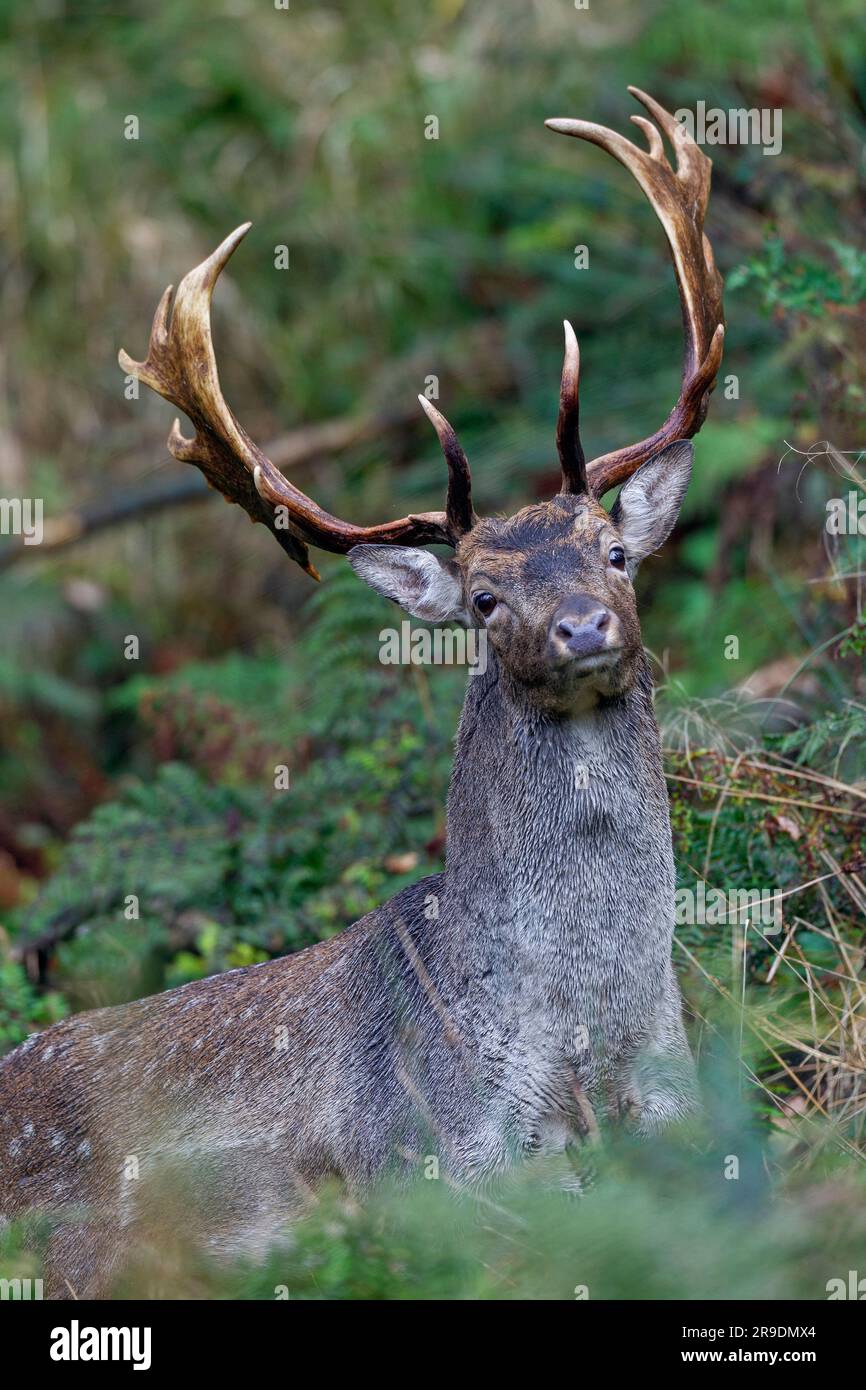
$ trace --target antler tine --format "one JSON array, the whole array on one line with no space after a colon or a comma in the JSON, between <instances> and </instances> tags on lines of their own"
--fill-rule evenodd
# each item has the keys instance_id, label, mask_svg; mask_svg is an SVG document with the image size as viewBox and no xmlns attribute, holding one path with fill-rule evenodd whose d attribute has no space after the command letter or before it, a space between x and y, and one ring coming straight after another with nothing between
<instances>
[{"instance_id":1,"label":"antler tine","mask_svg":"<svg viewBox=\"0 0 866 1390\"><path fill-rule=\"evenodd\" d=\"M471 495L471 474L468 461L452 426L427 397L419 394L418 399L436 431L447 464L449 477L446 505L446 516L449 529L456 540L471 530L477 519L472 506Z\"/></svg>"},{"instance_id":2,"label":"antler tine","mask_svg":"<svg viewBox=\"0 0 866 1390\"><path fill-rule=\"evenodd\" d=\"M242 506L252 520L267 525L287 553L312 577L319 578L309 559L308 544L336 553L344 553L361 543L421 545L435 541L455 545L459 537L445 511L411 515L376 526L355 526L329 514L290 482L248 436L223 399L211 335L210 306L215 283L228 260L251 226L247 222L231 233L212 254L183 278L172 301L172 286L164 292L155 314L146 361L137 363L121 350L118 360L124 372L133 375L186 413L196 429L193 439L184 436L176 419L169 436L168 447L174 458L197 465L209 483L228 500Z\"/></svg>"},{"instance_id":3,"label":"antler tine","mask_svg":"<svg viewBox=\"0 0 866 1390\"><path fill-rule=\"evenodd\" d=\"M682 311L685 341L682 384L679 399L661 428L643 441L592 460L587 466L589 488L597 496L629 477L641 464L672 440L694 436L703 424L721 360L724 336L721 278L714 264L712 249L702 229L709 195L712 165L680 122L654 99L634 86L628 91L640 101L658 125L641 116L630 117L645 133L649 148L645 151L617 132L591 122L568 119L547 120L546 125L557 132L584 139L603 148L627 168L642 189L665 230L673 260ZM676 154L676 170L669 164L658 127L667 136Z\"/></svg>"},{"instance_id":4,"label":"antler tine","mask_svg":"<svg viewBox=\"0 0 866 1390\"><path fill-rule=\"evenodd\" d=\"M584 495L588 489L585 455L581 444L579 432L579 384L580 358L578 342L571 323L564 320L565 349L560 391L560 403L556 434L556 440L563 480L560 492L569 494Z\"/></svg>"}]
</instances>

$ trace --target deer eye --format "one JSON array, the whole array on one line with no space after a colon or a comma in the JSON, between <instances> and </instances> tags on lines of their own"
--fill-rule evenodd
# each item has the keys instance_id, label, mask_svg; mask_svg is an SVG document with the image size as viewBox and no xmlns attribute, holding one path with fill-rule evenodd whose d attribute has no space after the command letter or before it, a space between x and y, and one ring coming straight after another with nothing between
<instances>
[{"instance_id":1,"label":"deer eye","mask_svg":"<svg viewBox=\"0 0 866 1390\"><path fill-rule=\"evenodd\" d=\"M625 569L626 558L625 553L622 547L618 545L613 545L609 551L609 563L618 569L623 570Z\"/></svg>"},{"instance_id":2,"label":"deer eye","mask_svg":"<svg viewBox=\"0 0 866 1390\"><path fill-rule=\"evenodd\" d=\"M473 603L476 609L482 616L486 617L491 614L497 605L497 600L493 595L487 592L480 592L473 595Z\"/></svg>"}]
</instances>

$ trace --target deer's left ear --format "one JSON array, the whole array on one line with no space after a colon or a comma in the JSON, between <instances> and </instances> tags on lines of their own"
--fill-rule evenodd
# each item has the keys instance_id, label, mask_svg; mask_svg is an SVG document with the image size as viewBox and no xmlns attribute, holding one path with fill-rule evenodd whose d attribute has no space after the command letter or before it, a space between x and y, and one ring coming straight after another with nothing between
<instances>
[{"instance_id":1,"label":"deer's left ear","mask_svg":"<svg viewBox=\"0 0 866 1390\"><path fill-rule=\"evenodd\" d=\"M433 623L457 622L466 625L469 619L463 604L462 586L457 568L453 561L444 561L422 549L388 545L361 544L351 548L347 557L354 571L377 592L397 603L411 615Z\"/></svg>"},{"instance_id":2,"label":"deer's left ear","mask_svg":"<svg viewBox=\"0 0 866 1390\"><path fill-rule=\"evenodd\" d=\"M610 513L611 519L620 531L630 571L664 543L673 528L690 479L694 448L688 439L674 442L643 464L623 486Z\"/></svg>"}]
</instances>

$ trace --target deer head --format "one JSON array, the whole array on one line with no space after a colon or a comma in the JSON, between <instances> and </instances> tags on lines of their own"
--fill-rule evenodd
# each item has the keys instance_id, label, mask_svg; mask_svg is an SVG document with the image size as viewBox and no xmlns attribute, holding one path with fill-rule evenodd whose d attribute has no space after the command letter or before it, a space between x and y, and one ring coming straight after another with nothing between
<instances>
[{"instance_id":1,"label":"deer head","mask_svg":"<svg viewBox=\"0 0 866 1390\"><path fill-rule=\"evenodd\" d=\"M508 519L480 519L458 542L454 558L444 561L427 551L406 547L365 544L354 547L347 558L364 581L414 616L437 623L457 623L482 627L514 692L551 712L567 713L600 696L621 695L634 681L642 645L633 581L639 561L661 545L672 528L691 473L692 447L688 441L676 441L644 464L626 484L610 514L591 494L560 494L549 501L527 507Z\"/></svg>"},{"instance_id":2,"label":"deer head","mask_svg":"<svg viewBox=\"0 0 866 1390\"><path fill-rule=\"evenodd\" d=\"M209 258L185 277L173 299L169 286L156 312L147 359L138 364L121 351L120 365L183 410L195 426L194 438L184 438L176 421L167 444L174 457L197 464L213 487L270 528L287 553L315 578L308 545L347 555L358 575L419 619L484 627L506 677L527 697L547 709L568 710L587 697L623 693L634 680L642 642L632 584L639 562L663 543L673 526L691 474L692 438L703 422L723 350L722 285L703 226L712 166L682 125L648 95L630 88L657 123L633 115L648 140L646 151L606 127L571 119L548 120L548 128L598 144L631 171L661 221L671 250L683 316L685 347L680 396L667 419L652 436L587 463L579 436L579 349L573 329L565 323L565 351L556 439L562 475L560 494L504 520L477 518L472 505L470 467L450 424L426 398L419 398L439 437L449 474L445 511L411 515L376 526L355 526L328 513L285 478L245 433L222 397L211 336L210 303L216 279L251 224L236 229ZM443 560L420 547L437 541L453 549L453 558ZM624 484L610 513L601 504L602 495L618 484ZM667 161L661 131L675 150L676 168Z\"/></svg>"}]
</instances>

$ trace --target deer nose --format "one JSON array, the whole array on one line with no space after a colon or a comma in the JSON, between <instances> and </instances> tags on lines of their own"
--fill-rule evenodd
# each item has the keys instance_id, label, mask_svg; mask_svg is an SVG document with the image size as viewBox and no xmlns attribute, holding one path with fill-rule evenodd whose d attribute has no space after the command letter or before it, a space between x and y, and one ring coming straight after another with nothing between
<instances>
[{"instance_id":1,"label":"deer nose","mask_svg":"<svg viewBox=\"0 0 866 1390\"><path fill-rule=\"evenodd\" d=\"M611 611L591 595L577 595L566 600L558 607L551 622L550 633L551 646L556 654L570 653L575 656L586 656L595 654L606 648L612 617Z\"/></svg>"}]
</instances>

